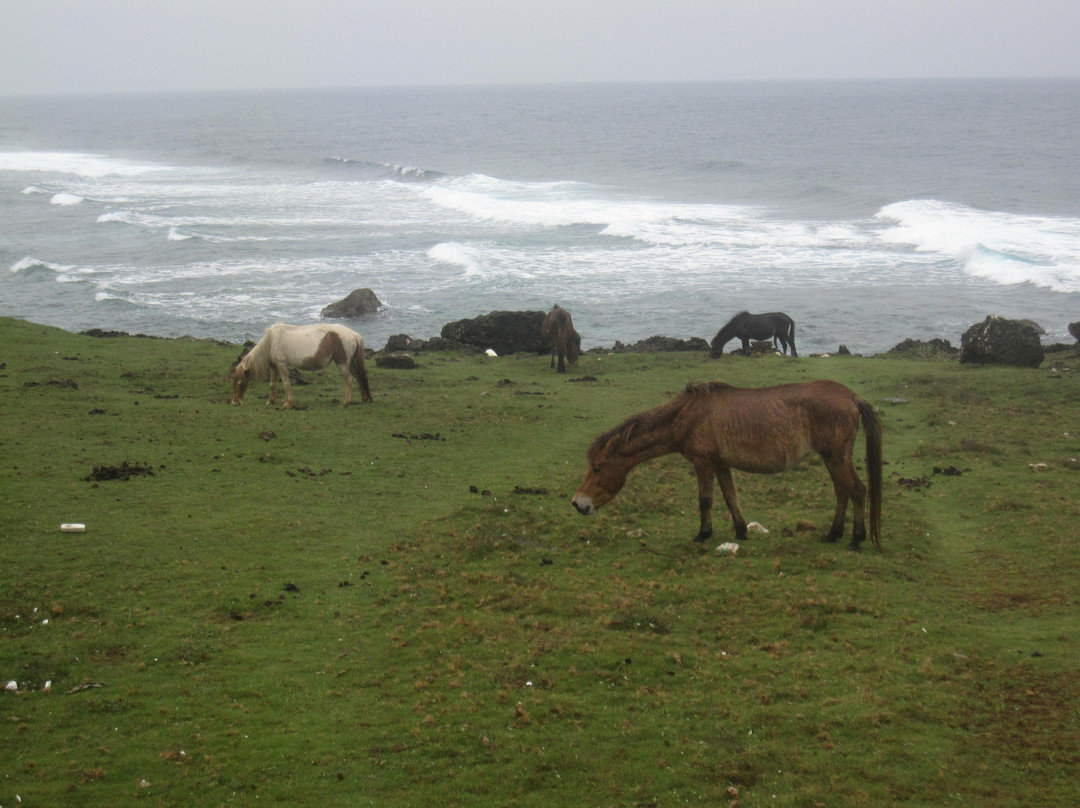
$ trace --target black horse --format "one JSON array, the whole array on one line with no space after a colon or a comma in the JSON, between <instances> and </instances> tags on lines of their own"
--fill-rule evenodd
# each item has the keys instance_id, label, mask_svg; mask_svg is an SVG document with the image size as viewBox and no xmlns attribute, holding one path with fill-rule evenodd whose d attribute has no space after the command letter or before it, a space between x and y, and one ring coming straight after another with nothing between
<instances>
[{"instance_id":1,"label":"black horse","mask_svg":"<svg viewBox=\"0 0 1080 808\"><path fill-rule=\"evenodd\" d=\"M752 314L742 310L721 328L711 342L711 358L721 358L724 345L735 337L741 339L743 351L749 350L750 339L763 340L773 339L774 347L778 338L785 354L790 344L791 355L797 358L794 336L794 322L788 315L778 312Z\"/></svg>"}]
</instances>

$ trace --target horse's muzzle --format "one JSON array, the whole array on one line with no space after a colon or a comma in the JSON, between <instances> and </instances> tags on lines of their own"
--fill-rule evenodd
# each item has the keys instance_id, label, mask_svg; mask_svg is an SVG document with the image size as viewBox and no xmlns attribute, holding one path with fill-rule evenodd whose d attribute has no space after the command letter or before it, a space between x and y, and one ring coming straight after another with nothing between
<instances>
[{"instance_id":1,"label":"horse's muzzle","mask_svg":"<svg viewBox=\"0 0 1080 808\"><path fill-rule=\"evenodd\" d=\"M588 497L583 497L579 498L575 498L572 503L575 508L581 515L588 516L593 514L596 510L591 501Z\"/></svg>"}]
</instances>

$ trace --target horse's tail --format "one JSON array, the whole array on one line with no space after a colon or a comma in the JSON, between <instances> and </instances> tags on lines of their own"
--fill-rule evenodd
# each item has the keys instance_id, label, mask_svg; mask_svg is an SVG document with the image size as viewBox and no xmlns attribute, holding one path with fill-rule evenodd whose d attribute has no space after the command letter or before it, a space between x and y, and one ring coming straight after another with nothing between
<instances>
[{"instance_id":1,"label":"horse's tail","mask_svg":"<svg viewBox=\"0 0 1080 808\"><path fill-rule=\"evenodd\" d=\"M349 366L351 374L358 380L361 391L361 400L365 402L371 402L372 398L368 378L365 367L365 346L362 338L357 336L356 342Z\"/></svg>"},{"instance_id":2,"label":"horse's tail","mask_svg":"<svg viewBox=\"0 0 1080 808\"><path fill-rule=\"evenodd\" d=\"M857 397L856 403L860 413L865 434L869 502L867 510L868 531L874 547L878 550L882 549L880 537L882 502L882 472L883 466L882 443L882 427L880 419L869 402Z\"/></svg>"}]
</instances>

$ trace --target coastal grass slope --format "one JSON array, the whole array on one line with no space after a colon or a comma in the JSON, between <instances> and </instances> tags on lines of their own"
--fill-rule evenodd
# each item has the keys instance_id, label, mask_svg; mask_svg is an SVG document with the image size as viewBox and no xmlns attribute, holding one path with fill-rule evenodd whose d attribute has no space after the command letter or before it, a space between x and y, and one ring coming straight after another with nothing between
<instances>
[{"instance_id":1,"label":"coastal grass slope","mask_svg":"<svg viewBox=\"0 0 1080 808\"><path fill-rule=\"evenodd\" d=\"M81 336L17 320L0 319L0 678L17 684L0 695L0 804L105 806L135 799L145 805L660 806L1070 805L1080 803L1080 643L1076 631L1080 489L1080 381L1063 351L1036 370L961 367L954 362L887 358L709 358L704 354L588 354L565 376L553 373L546 357L421 354L416 371L370 370L374 404L343 407L337 373L306 374L292 411L264 407L265 386L252 388L243 407L229 407L228 371L240 348L214 342ZM726 557L714 549L731 536L722 506L711 546L696 546L697 489L686 461L670 456L638 468L614 502L588 520L569 505L593 436L698 380L753 385L836 378L876 405L885 425L884 553L819 543L833 515L832 487L820 461L777 476L736 475L745 515L769 529ZM84 523L86 532L61 533L61 523Z\"/></svg>"}]
</instances>

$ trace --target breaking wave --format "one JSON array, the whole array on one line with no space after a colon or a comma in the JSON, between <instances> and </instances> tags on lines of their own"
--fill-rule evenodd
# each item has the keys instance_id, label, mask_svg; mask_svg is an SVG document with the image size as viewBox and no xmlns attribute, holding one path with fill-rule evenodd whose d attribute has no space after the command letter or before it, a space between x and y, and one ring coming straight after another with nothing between
<instances>
[{"instance_id":1,"label":"breaking wave","mask_svg":"<svg viewBox=\"0 0 1080 808\"><path fill-rule=\"evenodd\" d=\"M932 200L912 200L891 204L881 209L875 218L884 225L881 234L882 241L888 244L907 245L922 253L936 253L955 261L968 275L1003 285L1030 284L1063 293L1080 292L1080 219L1025 215L982 210L957 204Z\"/></svg>"}]
</instances>

